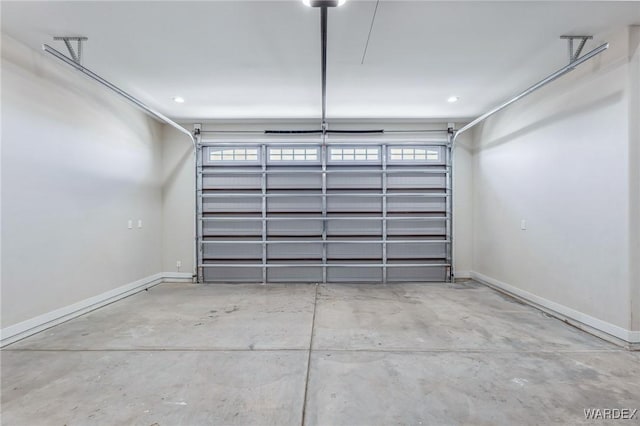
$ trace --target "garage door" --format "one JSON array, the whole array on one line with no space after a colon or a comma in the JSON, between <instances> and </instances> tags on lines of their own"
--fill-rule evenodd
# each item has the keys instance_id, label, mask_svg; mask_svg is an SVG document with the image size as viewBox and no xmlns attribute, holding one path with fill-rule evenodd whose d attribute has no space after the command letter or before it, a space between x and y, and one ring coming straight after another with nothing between
<instances>
[{"instance_id":1,"label":"garage door","mask_svg":"<svg viewBox=\"0 0 640 426\"><path fill-rule=\"evenodd\" d=\"M200 142L198 163L198 273L200 282L368 282L445 281L450 278L451 253L450 226L451 199L450 156L447 140L444 135L442 140L410 141L341 140L320 142L272 141L262 142L232 141Z\"/></svg>"}]
</instances>

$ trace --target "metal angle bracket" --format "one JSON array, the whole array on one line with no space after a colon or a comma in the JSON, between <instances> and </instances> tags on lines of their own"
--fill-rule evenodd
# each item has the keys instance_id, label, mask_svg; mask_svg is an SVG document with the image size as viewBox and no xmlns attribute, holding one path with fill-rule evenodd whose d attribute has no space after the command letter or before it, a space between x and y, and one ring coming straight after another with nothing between
<instances>
[{"instance_id":1,"label":"metal angle bracket","mask_svg":"<svg viewBox=\"0 0 640 426\"><path fill-rule=\"evenodd\" d=\"M69 51L70 56L73 61L79 64L82 62L83 42L88 41L88 37L66 36L58 36L52 38L56 41L60 40L64 42L66 46ZM74 49L71 43L73 41L77 41L77 49Z\"/></svg>"},{"instance_id":2,"label":"metal angle bracket","mask_svg":"<svg viewBox=\"0 0 640 426\"><path fill-rule=\"evenodd\" d=\"M580 56L585 45L588 40L593 39L593 36L589 36L581 35L577 36L567 35L563 35L559 38L568 40L568 46L569 62L570 64L576 61ZM579 40L579 43L576 49L574 51L574 40Z\"/></svg>"},{"instance_id":3,"label":"metal angle bracket","mask_svg":"<svg viewBox=\"0 0 640 426\"><path fill-rule=\"evenodd\" d=\"M191 132L195 140L196 139L197 141L196 146L199 146L200 144L200 140L199 138L202 134L202 124L200 123L195 123L194 125L193 123L193 128L192 132Z\"/></svg>"},{"instance_id":4,"label":"metal angle bracket","mask_svg":"<svg viewBox=\"0 0 640 426\"><path fill-rule=\"evenodd\" d=\"M448 134L447 143L447 147L451 148L453 144L453 142L452 142L456 132L455 127L455 123L447 123L447 136Z\"/></svg>"}]
</instances>

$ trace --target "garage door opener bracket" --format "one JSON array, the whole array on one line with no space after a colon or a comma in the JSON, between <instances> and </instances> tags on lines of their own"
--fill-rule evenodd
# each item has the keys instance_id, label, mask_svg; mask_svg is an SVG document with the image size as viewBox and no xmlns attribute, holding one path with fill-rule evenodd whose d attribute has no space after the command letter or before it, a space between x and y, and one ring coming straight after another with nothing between
<instances>
[{"instance_id":1,"label":"garage door opener bracket","mask_svg":"<svg viewBox=\"0 0 640 426\"><path fill-rule=\"evenodd\" d=\"M67 36L59 36L52 38L56 41L60 40L64 42L69 52L71 59L76 63L81 65L82 61L83 47L83 43L89 39L87 37ZM77 47L75 50L71 43L73 41L77 42Z\"/></svg>"},{"instance_id":2,"label":"garage door opener bracket","mask_svg":"<svg viewBox=\"0 0 640 426\"><path fill-rule=\"evenodd\" d=\"M475 126L496 113L541 88L572 71L582 64L603 52L609 48L609 43L605 42L599 46L581 56L581 54L587 40L594 38L591 36L573 36L563 35L560 39L567 39L568 43L569 63L560 69L499 105L465 125L454 133L452 144L455 145L456 140L459 135ZM574 40L580 40L578 47L574 51Z\"/></svg>"},{"instance_id":3,"label":"garage door opener bracket","mask_svg":"<svg viewBox=\"0 0 640 426\"><path fill-rule=\"evenodd\" d=\"M593 39L593 36L586 36L582 35L578 36L564 35L559 38L568 40L568 46L569 62L570 64L576 61L580 56L585 45L588 40ZM574 52L574 40L579 40L579 43L577 47Z\"/></svg>"}]
</instances>

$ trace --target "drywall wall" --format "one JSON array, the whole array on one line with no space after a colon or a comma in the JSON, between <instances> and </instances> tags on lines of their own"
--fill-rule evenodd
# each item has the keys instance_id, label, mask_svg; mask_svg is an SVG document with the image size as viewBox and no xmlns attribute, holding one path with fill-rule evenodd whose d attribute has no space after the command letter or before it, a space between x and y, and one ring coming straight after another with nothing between
<instances>
[{"instance_id":1,"label":"drywall wall","mask_svg":"<svg viewBox=\"0 0 640 426\"><path fill-rule=\"evenodd\" d=\"M41 52L27 48L7 36L2 36L2 312L1 321L4 328L129 284L161 272L162 249L161 125L127 103L116 95ZM133 229L127 229L129 219L133 220ZM138 220L142 220L142 228L138 228Z\"/></svg>"},{"instance_id":2,"label":"drywall wall","mask_svg":"<svg viewBox=\"0 0 640 426\"><path fill-rule=\"evenodd\" d=\"M631 269L630 273L631 281L631 329L640 335L640 25L631 27L629 33L629 55L630 65L628 82L629 86L629 134L630 204L630 231L631 245L629 261Z\"/></svg>"},{"instance_id":3,"label":"drywall wall","mask_svg":"<svg viewBox=\"0 0 640 426\"><path fill-rule=\"evenodd\" d=\"M455 277L460 279L469 278L471 273L472 267L473 246L472 245L472 226L473 222L472 215L473 190L472 179L472 133L463 133L457 138L453 153L454 163L454 236L454 273Z\"/></svg>"},{"instance_id":4,"label":"drywall wall","mask_svg":"<svg viewBox=\"0 0 640 426\"><path fill-rule=\"evenodd\" d=\"M170 128L166 127L163 133L164 182L163 191L164 271L178 271L176 263L179 259L182 263L181 271L191 271L193 266L194 249L193 230L195 184L193 170L193 160L191 146L182 134ZM468 277L471 269L471 197L471 170L470 135L464 135L457 144L455 156L456 166L454 186L455 243L454 244L456 277ZM203 128L228 131L247 130L262 131L266 129L318 129L318 123L305 120L290 122L280 122L273 120L264 122L236 120L232 122L203 122ZM413 120L397 120L386 122L382 120L359 121L338 120L331 122L332 129L383 128L388 130L441 129L446 128L447 123L437 122L417 122ZM181 123L187 128L193 128L193 123ZM243 136L234 134L227 137L236 138Z\"/></svg>"},{"instance_id":5,"label":"drywall wall","mask_svg":"<svg viewBox=\"0 0 640 426\"><path fill-rule=\"evenodd\" d=\"M162 174L163 183L162 187L163 231L163 270L167 271L195 273L195 156L192 142L184 134L165 124L162 134L163 169ZM186 128L193 128L192 124Z\"/></svg>"},{"instance_id":6,"label":"drywall wall","mask_svg":"<svg viewBox=\"0 0 640 426\"><path fill-rule=\"evenodd\" d=\"M611 334L628 339L631 327L630 300L630 176L629 152L630 92L629 28L594 37L610 42L610 49L573 72L491 118L474 131L473 177L473 274L477 277L561 307ZM590 42L591 49L598 43Z\"/></svg>"}]
</instances>

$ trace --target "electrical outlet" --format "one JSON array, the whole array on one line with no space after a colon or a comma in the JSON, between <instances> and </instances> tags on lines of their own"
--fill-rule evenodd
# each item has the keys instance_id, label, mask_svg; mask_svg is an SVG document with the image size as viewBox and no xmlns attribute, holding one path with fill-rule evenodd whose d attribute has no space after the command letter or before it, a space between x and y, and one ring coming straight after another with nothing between
<instances>
[{"instance_id":1,"label":"electrical outlet","mask_svg":"<svg viewBox=\"0 0 640 426\"><path fill-rule=\"evenodd\" d=\"M176 267L179 268L181 268L182 264L180 260L179 259L176 263Z\"/></svg>"},{"instance_id":2,"label":"electrical outlet","mask_svg":"<svg viewBox=\"0 0 640 426\"><path fill-rule=\"evenodd\" d=\"M142 219L138 219L138 228L142 228L143 226L143 224Z\"/></svg>"},{"instance_id":3,"label":"electrical outlet","mask_svg":"<svg viewBox=\"0 0 640 426\"><path fill-rule=\"evenodd\" d=\"M127 227L129 228L127 229L132 229L133 227L133 220L129 219L128 222Z\"/></svg>"},{"instance_id":4,"label":"electrical outlet","mask_svg":"<svg viewBox=\"0 0 640 426\"><path fill-rule=\"evenodd\" d=\"M521 230L526 230L527 228L526 221L527 220L523 219L522 218L520 226Z\"/></svg>"}]
</instances>

